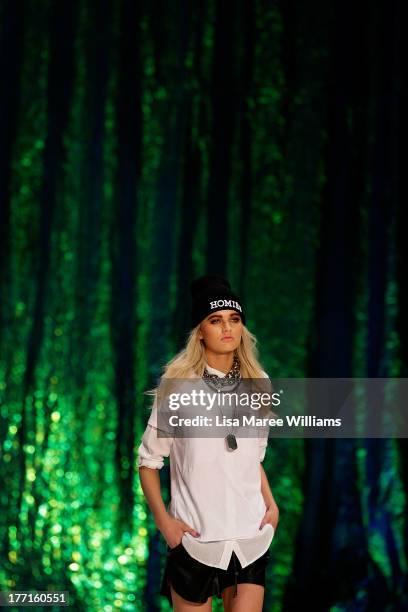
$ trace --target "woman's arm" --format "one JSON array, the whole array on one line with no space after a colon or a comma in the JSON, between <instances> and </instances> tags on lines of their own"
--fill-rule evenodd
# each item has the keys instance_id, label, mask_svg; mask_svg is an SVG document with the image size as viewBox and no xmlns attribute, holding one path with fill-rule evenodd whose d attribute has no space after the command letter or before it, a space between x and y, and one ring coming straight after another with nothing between
<instances>
[{"instance_id":1,"label":"woman's arm","mask_svg":"<svg viewBox=\"0 0 408 612\"><path fill-rule=\"evenodd\" d=\"M266 512L264 517L261 523L260 528L262 528L266 523L270 523L274 527L275 531L279 520L279 510L277 505L275 501L265 472L262 463L260 463L261 479L261 489L265 504L266 508Z\"/></svg>"},{"instance_id":2,"label":"woman's arm","mask_svg":"<svg viewBox=\"0 0 408 612\"><path fill-rule=\"evenodd\" d=\"M157 527L160 528L169 516L162 498L161 491L160 478L158 469L151 468L144 466L139 466L139 474L141 486L155 521Z\"/></svg>"},{"instance_id":3,"label":"woman's arm","mask_svg":"<svg viewBox=\"0 0 408 612\"><path fill-rule=\"evenodd\" d=\"M180 520L176 519L169 515L164 504L161 492L160 478L158 470L144 466L140 466L139 471L140 483L148 504L151 510L157 527L162 534L169 546L173 548L179 544L185 532L189 532L194 536L200 535L187 524Z\"/></svg>"}]
</instances>

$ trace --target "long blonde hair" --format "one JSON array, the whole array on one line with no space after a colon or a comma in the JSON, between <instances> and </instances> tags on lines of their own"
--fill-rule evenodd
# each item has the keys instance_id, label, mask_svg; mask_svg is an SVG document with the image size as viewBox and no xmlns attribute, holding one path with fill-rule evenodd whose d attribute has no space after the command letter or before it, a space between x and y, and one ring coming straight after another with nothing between
<instances>
[{"instance_id":1,"label":"long blonde hair","mask_svg":"<svg viewBox=\"0 0 408 612\"><path fill-rule=\"evenodd\" d=\"M204 342L198 336L201 323L190 331L187 342L184 348L175 355L163 368L162 379L169 380L173 379L194 378L202 378L204 372L206 359ZM265 373L258 359L259 352L257 348L258 341L254 335L243 324L241 339L240 343L235 351L240 361L240 372L242 378L250 378L254 384L254 389L258 388L260 392L265 392L266 388L270 389L270 393L274 392L269 376L267 384L265 381ZM278 415L271 410L269 406L262 406L258 416L263 417L277 417ZM145 395L152 395L157 399L159 387L145 391ZM166 393L170 393L172 386L172 381L166 384ZM179 381L175 380L176 389ZM262 383L260 379L264 379Z\"/></svg>"},{"instance_id":2,"label":"long blonde hair","mask_svg":"<svg viewBox=\"0 0 408 612\"><path fill-rule=\"evenodd\" d=\"M206 359L205 358L205 347L204 343L198 336L201 323L190 331L185 347L176 354L163 368L163 372L162 377L166 379L180 379L194 377L201 378L204 372ZM240 369L242 378L260 379L264 378L263 369L258 360L259 353L257 347L258 342L255 336L243 325L242 334L240 343L235 351L240 361ZM156 395L158 387L144 392L148 395Z\"/></svg>"},{"instance_id":3,"label":"long blonde hair","mask_svg":"<svg viewBox=\"0 0 408 612\"><path fill-rule=\"evenodd\" d=\"M166 378L184 378L190 376L194 373L201 378L204 372L205 366L205 347L204 343L198 336L200 328L200 323L190 333L185 347L172 359L164 366L164 371L163 376ZM241 341L236 350L240 362L241 376L244 378L263 378L262 367L258 360L257 338L243 325Z\"/></svg>"}]
</instances>

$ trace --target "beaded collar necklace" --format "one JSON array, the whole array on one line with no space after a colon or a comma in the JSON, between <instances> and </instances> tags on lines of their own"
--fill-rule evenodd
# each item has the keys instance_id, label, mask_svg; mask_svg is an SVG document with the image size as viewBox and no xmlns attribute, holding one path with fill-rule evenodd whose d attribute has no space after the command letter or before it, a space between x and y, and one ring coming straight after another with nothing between
<instances>
[{"instance_id":1,"label":"beaded collar necklace","mask_svg":"<svg viewBox=\"0 0 408 612\"><path fill-rule=\"evenodd\" d=\"M240 361L236 353L234 357L232 366L228 373L223 377L219 377L218 375L214 374L210 374L206 368L204 369L203 378L206 381L214 384L218 388L229 386L235 382L239 382L241 380L240 365Z\"/></svg>"}]
</instances>

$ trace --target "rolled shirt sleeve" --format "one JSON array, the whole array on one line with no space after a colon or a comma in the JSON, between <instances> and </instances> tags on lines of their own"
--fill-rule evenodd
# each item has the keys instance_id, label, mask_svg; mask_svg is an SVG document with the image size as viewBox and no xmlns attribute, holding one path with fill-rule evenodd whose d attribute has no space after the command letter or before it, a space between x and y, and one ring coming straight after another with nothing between
<instances>
[{"instance_id":1,"label":"rolled shirt sleeve","mask_svg":"<svg viewBox=\"0 0 408 612\"><path fill-rule=\"evenodd\" d=\"M268 442L268 437L260 437L259 440L259 456L260 462L263 462L264 458L265 458L266 450Z\"/></svg>"},{"instance_id":2,"label":"rolled shirt sleeve","mask_svg":"<svg viewBox=\"0 0 408 612\"><path fill-rule=\"evenodd\" d=\"M157 422L157 399L155 399L153 404L152 411L150 416L138 450L137 465L139 467L143 466L155 469L161 469L164 464L164 457L168 457L174 438L169 436L158 437Z\"/></svg>"},{"instance_id":3,"label":"rolled shirt sleeve","mask_svg":"<svg viewBox=\"0 0 408 612\"><path fill-rule=\"evenodd\" d=\"M165 437L158 437L156 428L148 424L143 435L141 444L138 450L138 456L137 463L138 467L144 466L155 469L161 469L164 464L164 458L169 456L173 438Z\"/></svg>"},{"instance_id":4,"label":"rolled shirt sleeve","mask_svg":"<svg viewBox=\"0 0 408 612\"><path fill-rule=\"evenodd\" d=\"M270 426L266 427L262 427L260 435L259 440L259 459L262 463L265 457L265 456L268 443L269 427ZM269 378L267 373L263 370L262 373L264 378Z\"/></svg>"}]
</instances>

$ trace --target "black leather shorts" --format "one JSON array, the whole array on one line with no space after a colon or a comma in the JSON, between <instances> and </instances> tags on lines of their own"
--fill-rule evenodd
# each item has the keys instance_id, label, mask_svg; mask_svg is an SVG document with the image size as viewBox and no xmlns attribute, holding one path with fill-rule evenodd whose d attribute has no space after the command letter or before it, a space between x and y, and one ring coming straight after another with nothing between
<instances>
[{"instance_id":1,"label":"black leather shorts","mask_svg":"<svg viewBox=\"0 0 408 612\"><path fill-rule=\"evenodd\" d=\"M167 548L167 558L161 586L160 594L166 597L172 606L170 586L183 598L193 603L205 603L210 596L216 596L221 599L223 590L230 586L234 586L234 597L237 592L237 583L251 583L265 586L265 571L270 555L269 551L243 569L236 555L233 551L228 568L224 570L206 565L191 557L181 543L173 549Z\"/></svg>"}]
</instances>

